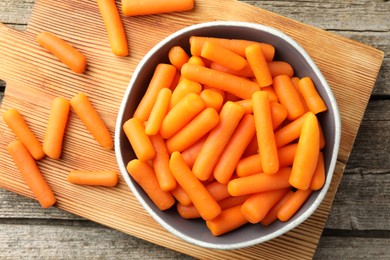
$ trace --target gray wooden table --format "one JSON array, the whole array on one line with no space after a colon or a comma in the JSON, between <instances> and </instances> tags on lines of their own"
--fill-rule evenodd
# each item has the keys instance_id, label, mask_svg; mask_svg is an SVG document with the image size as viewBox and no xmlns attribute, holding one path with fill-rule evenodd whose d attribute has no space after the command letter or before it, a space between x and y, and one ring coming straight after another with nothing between
<instances>
[{"instance_id":1,"label":"gray wooden table","mask_svg":"<svg viewBox=\"0 0 390 260\"><path fill-rule=\"evenodd\" d=\"M327 0L285 1L254 1L245 2L282 15L344 36L375 47L385 52L385 59L370 100L353 149L315 255L315 259L390 259L390 112L390 1L366 1L362 0L350 1ZM0 259L36 258L67 259L101 258L106 259L127 259L144 258L151 259L190 258L177 252L160 247L54 208L45 211L34 201L4 190L0 190ZM0 22L19 30L23 30L28 22L35 0L0 0ZM5 83L0 82L0 89L4 91Z\"/></svg>"}]
</instances>

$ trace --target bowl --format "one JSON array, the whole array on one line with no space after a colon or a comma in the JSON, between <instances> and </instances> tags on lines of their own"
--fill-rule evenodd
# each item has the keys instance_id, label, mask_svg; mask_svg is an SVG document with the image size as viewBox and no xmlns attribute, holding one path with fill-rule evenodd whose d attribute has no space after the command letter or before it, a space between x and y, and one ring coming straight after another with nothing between
<instances>
[{"instance_id":1,"label":"bowl","mask_svg":"<svg viewBox=\"0 0 390 260\"><path fill-rule=\"evenodd\" d=\"M194 245L214 249L236 249L250 246L264 242L277 237L291 230L306 220L319 206L326 194L330 184L336 163L340 139L340 117L336 101L325 79L313 61L302 47L290 37L276 29L255 23L239 22L218 21L197 24L182 29L170 35L151 49L140 62L133 74L123 98L119 111L116 124L115 141L115 149L117 161L122 175L130 189L148 213L162 226L167 230L178 237ZM326 181L322 189L314 192L294 216L287 222L276 221L266 228L259 224L255 225L249 224L224 235L216 237L211 234L203 220L187 220L180 217L176 210L160 211L153 203L137 183L128 174L126 168L127 163L136 157L122 128L126 120L131 118L148 85L157 64L163 62L168 63L168 53L171 47L178 45L182 46L185 50L189 50L189 39L192 35L242 39L271 43L276 49L275 60L283 60L289 62L295 70L295 75L299 77L310 76L327 106L328 110L320 114L319 117L327 143L323 151L325 160Z\"/></svg>"}]
</instances>

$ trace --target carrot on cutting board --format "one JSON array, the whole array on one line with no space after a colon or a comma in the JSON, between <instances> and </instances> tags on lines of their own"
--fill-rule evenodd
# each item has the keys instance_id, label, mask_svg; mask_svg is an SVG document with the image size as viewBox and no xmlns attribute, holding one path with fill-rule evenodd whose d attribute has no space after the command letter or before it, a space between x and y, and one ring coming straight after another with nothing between
<instances>
[{"instance_id":1,"label":"carrot on cutting board","mask_svg":"<svg viewBox=\"0 0 390 260\"><path fill-rule=\"evenodd\" d=\"M43 148L41 144L35 135L29 127L24 119L17 109L11 108L6 111L3 115L4 120L8 126L14 133L18 139L22 142L31 154L35 160L41 160L45 155Z\"/></svg>"},{"instance_id":2,"label":"carrot on cutting board","mask_svg":"<svg viewBox=\"0 0 390 260\"><path fill-rule=\"evenodd\" d=\"M196 178L190 169L185 162L180 153L176 151L177 152L172 153L170 161L170 167L173 174L176 180L179 184L189 196L193 204L199 212L201 216L204 220L210 220L215 218L221 213L221 209L219 205L216 201L207 190L205 186Z\"/></svg>"},{"instance_id":3,"label":"carrot on cutting board","mask_svg":"<svg viewBox=\"0 0 390 260\"><path fill-rule=\"evenodd\" d=\"M105 123L100 116L96 110L92 105L89 99L86 94L81 92L73 97L70 101L71 106L79 117L87 129L101 146L107 149L113 149L113 142L109 131Z\"/></svg>"},{"instance_id":4,"label":"carrot on cutting board","mask_svg":"<svg viewBox=\"0 0 390 260\"><path fill-rule=\"evenodd\" d=\"M181 72L183 76L187 78L198 82L204 85L226 91L239 97L243 99L250 99L255 91L260 89L259 85L254 82L223 72L204 67L199 65L189 64L187 63L182 66Z\"/></svg>"},{"instance_id":5,"label":"carrot on cutting board","mask_svg":"<svg viewBox=\"0 0 390 260\"><path fill-rule=\"evenodd\" d=\"M157 66L150 81L147 89L136 109L133 116L139 118L143 122L148 120L150 113L155 102L157 98L159 91L163 88L170 88L174 79L176 75L176 69L173 65L161 63L157 65Z\"/></svg>"},{"instance_id":6,"label":"carrot on cutting board","mask_svg":"<svg viewBox=\"0 0 390 260\"><path fill-rule=\"evenodd\" d=\"M262 50L261 46L257 44L254 44L249 46L245 49L246 57L251 68L260 87L264 87L269 86L273 83L271 73L268 67L267 62Z\"/></svg>"},{"instance_id":7,"label":"carrot on cutting board","mask_svg":"<svg viewBox=\"0 0 390 260\"><path fill-rule=\"evenodd\" d=\"M114 171L106 170L108 171L93 171L77 170L73 170L69 172L67 177L67 181L74 184L83 185L98 186L102 186L113 187L117 185L118 181L118 174Z\"/></svg>"},{"instance_id":8,"label":"carrot on cutting board","mask_svg":"<svg viewBox=\"0 0 390 260\"><path fill-rule=\"evenodd\" d=\"M318 122L317 117L311 112L309 112L304 121L299 139L297 148L292 167L291 175L289 181L292 186L298 189L305 190L309 188L314 172L315 172L319 156L320 149L319 148L320 140Z\"/></svg>"},{"instance_id":9,"label":"carrot on cutting board","mask_svg":"<svg viewBox=\"0 0 390 260\"><path fill-rule=\"evenodd\" d=\"M258 140L259 150L263 172L268 174L272 174L276 173L279 169L279 164L278 153L274 135L272 120L271 115L271 110L270 103L268 97L268 92L258 91L254 93L252 98L253 102L253 113L255 121L256 135Z\"/></svg>"},{"instance_id":10,"label":"carrot on cutting board","mask_svg":"<svg viewBox=\"0 0 390 260\"><path fill-rule=\"evenodd\" d=\"M44 48L52 54L59 60L62 62L74 72L79 74L83 73L86 69L87 65L87 60L85 56L80 52L72 46L62 39L51 33L47 32L42 32L37 35L36 41L37 39L38 44Z\"/></svg>"},{"instance_id":11,"label":"carrot on cutting board","mask_svg":"<svg viewBox=\"0 0 390 260\"><path fill-rule=\"evenodd\" d=\"M15 140L9 144L7 149L13 160L16 166L22 175L26 183L30 189L36 197L40 204L43 208L47 208L53 205L56 201L55 196L50 187L44 178L37 165L34 159L26 148L21 141Z\"/></svg>"},{"instance_id":12,"label":"carrot on cutting board","mask_svg":"<svg viewBox=\"0 0 390 260\"><path fill-rule=\"evenodd\" d=\"M290 196L288 200L280 207L277 213L277 216L280 221L288 221L299 209L304 203L313 191L311 189L303 190L299 190L299 189L294 192L294 194Z\"/></svg>"},{"instance_id":13,"label":"carrot on cutting board","mask_svg":"<svg viewBox=\"0 0 390 260\"><path fill-rule=\"evenodd\" d=\"M57 97L53 101L49 118L48 122L43 143L43 150L48 157L55 159L59 159L61 154L62 150L63 139L68 118L70 108L70 104L68 100L61 97Z\"/></svg>"},{"instance_id":14,"label":"carrot on cutting board","mask_svg":"<svg viewBox=\"0 0 390 260\"><path fill-rule=\"evenodd\" d=\"M106 28L111 48L113 53L118 56L128 56L129 52L128 49L128 45L126 35L120 15L117 7L114 0L96 0L104 23Z\"/></svg>"},{"instance_id":15,"label":"carrot on cutting board","mask_svg":"<svg viewBox=\"0 0 390 260\"><path fill-rule=\"evenodd\" d=\"M128 163L126 167L129 174L141 187L157 207L161 210L166 210L170 208L175 204L175 200L173 196L168 192L162 190L157 180L155 173L152 168L147 162L143 162L137 159L133 159Z\"/></svg>"},{"instance_id":16,"label":"carrot on cutting board","mask_svg":"<svg viewBox=\"0 0 390 260\"><path fill-rule=\"evenodd\" d=\"M176 69L180 71L182 65L188 62L190 58L189 56L184 49L180 46L173 46L168 53L168 57L171 64L176 67Z\"/></svg>"},{"instance_id":17,"label":"carrot on cutting board","mask_svg":"<svg viewBox=\"0 0 390 260\"><path fill-rule=\"evenodd\" d=\"M146 135L144 127L140 119L134 117L127 120L123 125L123 129L131 145L135 154L139 160L145 162L154 158L155 154L154 148L150 140L150 137Z\"/></svg>"},{"instance_id":18,"label":"carrot on cutting board","mask_svg":"<svg viewBox=\"0 0 390 260\"><path fill-rule=\"evenodd\" d=\"M168 111L171 98L172 94L171 90L167 88L162 88L159 92L155 103L152 108L151 112L145 126L145 133L148 135L154 135L158 133L161 127L162 122Z\"/></svg>"},{"instance_id":19,"label":"carrot on cutting board","mask_svg":"<svg viewBox=\"0 0 390 260\"><path fill-rule=\"evenodd\" d=\"M248 222L244 217L241 212L241 205L239 205L223 210L221 214L214 219L207 221L206 220L206 224L209 229L214 236L219 236L223 234L227 233L242 226Z\"/></svg>"},{"instance_id":20,"label":"carrot on cutting board","mask_svg":"<svg viewBox=\"0 0 390 260\"><path fill-rule=\"evenodd\" d=\"M194 0L167 0L163 1L147 0L136 0L138 1L130 0L122 0L122 11L124 15L129 16L147 15L174 12L180 12L192 10L194 7Z\"/></svg>"}]
</instances>

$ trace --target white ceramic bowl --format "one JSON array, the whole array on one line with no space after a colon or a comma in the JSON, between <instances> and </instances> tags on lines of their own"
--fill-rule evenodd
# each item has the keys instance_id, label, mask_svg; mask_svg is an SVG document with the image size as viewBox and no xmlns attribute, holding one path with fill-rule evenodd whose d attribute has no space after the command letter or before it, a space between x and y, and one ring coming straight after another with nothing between
<instances>
[{"instance_id":1,"label":"white ceramic bowl","mask_svg":"<svg viewBox=\"0 0 390 260\"><path fill-rule=\"evenodd\" d=\"M132 192L150 215L161 225L170 232L188 242L203 247L217 249L235 249L250 246L267 241L281 235L294 228L306 220L318 207L326 194L330 184L336 163L340 139L340 118L336 101L329 86L320 71L304 49L291 38L280 31L263 25L251 23L222 21L220 22L208 22L187 27L174 33L163 40L148 52L139 64L133 74L120 107L116 125L115 140L115 148L118 165L123 176ZM275 60L281 60L286 61L292 65L295 71L295 75L299 77L310 76L328 107L328 111L323 113L319 117L327 143L324 150L326 173L326 181L322 189L313 193L296 214L287 222L278 221L267 227L260 225L249 224L231 232L218 237L213 236L206 226L204 220L186 220L180 217L175 209L161 212L152 202L140 187L128 174L126 168L127 163L135 157L127 138L122 129L124 122L132 116L147 87L155 68L158 63L169 62L167 55L171 47L178 45L189 51L189 39L191 35L243 39L271 43L276 49Z\"/></svg>"}]
</instances>

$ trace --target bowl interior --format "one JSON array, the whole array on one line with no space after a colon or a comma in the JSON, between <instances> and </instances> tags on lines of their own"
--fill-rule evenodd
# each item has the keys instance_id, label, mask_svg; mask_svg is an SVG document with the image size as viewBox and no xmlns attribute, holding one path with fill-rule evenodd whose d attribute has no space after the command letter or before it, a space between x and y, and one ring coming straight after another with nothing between
<instances>
[{"instance_id":1,"label":"bowl interior","mask_svg":"<svg viewBox=\"0 0 390 260\"><path fill-rule=\"evenodd\" d=\"M340 123L339 114L335 100L328 85L318 69L303 49L289 37L278 31L262 25L237 22L212 22L191 26L175 33L161 42L150 51L139 64L134 74L123 99L117 120L115 141L118 164L127 183L136 197L157 222L174 234L191 243L205 247L219 249L233 249L252 245L263 242L285 233L304 221L318 206L327 192L334 169L338 151L340 132ZM278 221L267 227L249 224L227 234L217 237L212 235L202 220L185 220L176 213L175 209L162 212L153 204L144 192L131 178L126 171L126 164L135 157L131 147L122 129L124 122L132 116L147 87L155 68L158 63L169 63L167 55L171 47L179 45L189 52L189 39L191 35L243 39L269 43L276 47L276 54L274 60L281 60L286 61L292 65L295 71L295 75L299 77L310 76L328 107L328 112L322 113L319 117L327 143L324 151L327 179L325 185L321 190L314 192L292 219L284 223Z\"/></svg>"}]
</instances>

